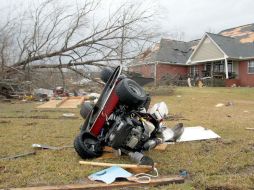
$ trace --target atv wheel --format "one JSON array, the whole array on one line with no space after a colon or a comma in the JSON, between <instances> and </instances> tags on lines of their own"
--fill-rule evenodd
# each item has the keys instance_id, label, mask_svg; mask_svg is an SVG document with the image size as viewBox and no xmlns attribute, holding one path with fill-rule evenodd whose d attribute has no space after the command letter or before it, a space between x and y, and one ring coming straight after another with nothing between
<instances>
[{"instance_id":1,"label":"atv wheel","mask_svg":"<svg viewBox=\"0 0 254 190\"><path fill-rule=\"evenodd\" d=\"M101 77L100 75L101 80L105 83L107 83L107 82L112 74L113 74L114 71L110 68L107 67L105 68L101 71Z\"/></svg>"},{"instance_id":2,"label":"atv wheel","mask_svg":"<svg viewBox=\"0 0 254 190\"><path fill-rule=\"evenodd\" d=\"M116 87L116 92L119 97L120 101L125 104L131 106L136 105L134 106L138 106L142 104L146 101L147 97L146 93L145 92L141 86L131 79L125 78L118 83Z\"/></svg>"},{"instance_id":3,"label":"atv wheel","mask_svg":"<svg viewBox=\"0 0 254 190\"><path fill-rule=\"evenodd\" d=\"M92 104L89 102L84 102L81 107L80 111L80 115L81 115L83 119L86 119L88 115L91 111L93 108Z\"/></svg>"},{"instance_id":4,"label":"atv wheel","mask_svg":"<svg viewBox=\"0 0 254 190\"><path fill-rule=\"evenodd\" d=\"M94 137L88 133L84 132L86 133L82 133L77 136L74 141L74 147L79 156L84 159L91 158L100 157L98 156L102 155L102 147L99 141Z\"/></svg>"}]
</instances>

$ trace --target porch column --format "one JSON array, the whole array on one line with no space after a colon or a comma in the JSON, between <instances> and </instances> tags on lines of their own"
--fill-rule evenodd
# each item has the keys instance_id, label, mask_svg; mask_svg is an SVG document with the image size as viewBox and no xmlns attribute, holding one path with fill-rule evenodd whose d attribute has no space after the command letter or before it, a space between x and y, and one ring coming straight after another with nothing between
<instances>
[{"instance_id":1,"label":"porch column","mask_svg":"<svg viewBox=\"0 0 254 190\"><path fill-rule=\"evenodd\" d=\"M213 61L212 63L211 61L211 68L210 73L212 79L213 77L214 65Z\"/></svg>"},{"instance_id":2,"label":"porch column","mask_svg":"<svg viewBox=\"0 0 254 190\"><path fill-rule=\"evenodd\" d=\"M226 79L228 79L228 62L226 57L225 59L225 69Z\"/></svg>"}]
</instances>

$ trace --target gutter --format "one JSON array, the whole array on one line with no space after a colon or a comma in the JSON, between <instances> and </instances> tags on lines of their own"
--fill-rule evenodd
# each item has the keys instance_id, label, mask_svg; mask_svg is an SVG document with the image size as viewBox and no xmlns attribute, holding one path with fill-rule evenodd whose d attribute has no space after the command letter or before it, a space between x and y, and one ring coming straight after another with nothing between
<instances>
[{"instance_id":1,"label":"gutter","mask_svg":"<svg viewBox=\"0 0 254 190\"><path fill-rule=\"evenodd\" d=\"M130 65L126 66L128 67L133 67L138 66L149 65L158 64L156 65L161 64L176 65L183 66L189 66L187 64L183 63L177 63L165 62L158 61L154 62L143 63Z\"/></svg>"}]
</instances>

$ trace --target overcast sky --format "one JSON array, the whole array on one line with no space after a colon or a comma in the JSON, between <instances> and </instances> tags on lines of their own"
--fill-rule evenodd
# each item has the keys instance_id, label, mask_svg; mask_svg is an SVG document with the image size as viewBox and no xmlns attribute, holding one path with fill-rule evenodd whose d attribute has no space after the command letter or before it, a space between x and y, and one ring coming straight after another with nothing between
<instances>
[{"instance_id":1,"label":"overcast sky","mask_svg":"<svg viewBox=\"0 0 254 190\"><path fill-rule=\"evenodd\" d=\"M132 1L139 2L145 2L145 6L150 8L150 9L157 14L154 17L155 22L151 23L152 25L156 27L163 37L177 36L177 34L182 34L183 40L191 40L201 38L205 31L213 32L216 33L224 29L247 24L254 23L254 13L253 9L254 5L254 0L152 0L129 0L131 3ZM15 10L21 10L25 2L32 1L30 0L0 0L0 11L8 8L6 7L14 7ZM101 17L111 6L111 9L126 1L127 0L102 0L103 6L103 11L101 11ZM34 0L35 2L39 2L41 0ZM71 0L67 1L71 3Z\"/></svg>"}]
</instances>

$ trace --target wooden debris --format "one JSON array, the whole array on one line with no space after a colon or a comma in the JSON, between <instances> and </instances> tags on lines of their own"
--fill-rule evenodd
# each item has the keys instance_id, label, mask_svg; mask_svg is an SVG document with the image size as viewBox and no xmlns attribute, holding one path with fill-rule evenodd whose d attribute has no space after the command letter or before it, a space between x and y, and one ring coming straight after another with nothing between
<instances>
[{"instance_id":1,"label":"wooden debris","mask_svg":"<svg viewBox=\"0 0 254 190\"><path fill-rule=\"evenodd\" d=\"M0 158L0 160L7 160L14 159L27 156L31 155L35 155L36 153L34 150L33 152L29 152L25 153L12 156Z\"/></svg>"},{"instance_id":2,"label":"wooden debris","mask_svg":"<svg viewBox=\"0 0 254 190\"><path fill-rule=\"evenodd\" d=\"M113 153L108 153L106 152L102 154L103 155L95 159L98 160L106 159L119 158Z\"/></svg>"},{"instance_id":3,"label":"wooden debris","mask_svg":"<svg viewBox=\"0 0 254 190\"><path fill-rule=\"evenodd\" d=\"M78 96L76 97L63 97L59 100L55 99L57 100L50 100L50 101L38 106L37 108L76 108L84 102L84 100L88 100L90 98L87 96Z\"/></svg>"},{"instance_id":4,"label":"wooden debris","mask_svg":"<svg viewBox=\"0 0 254 190\"><path fill-rule=\"evenodd\" d=\"M157 146L153 149L162 151L166 150L167 146L169 145L164 143L162 144L157 145Z\"/></svg>"},{"instance_id":5,"label":"wooden debris","mask_svg":"<svg viewBox=\"0 0 254 190\"><path fill-rule=\"evenodd\" d=\"M97 162L83 161L79 161L80 164L85 165L96 166L107 167L118 166L123 168L133 173L145 173L153 170L153 166L144 165L128 164L119 164L109 163Z\"/></svg>"},{"instance_id":6,"label":"wooden debris","mask_svg":"<svg viewBox=\"0 0 254 190\"><path fill-rule=\"evenodd\" d=\"M98 189L117 189L127 187L136 187L151 186L155 186L173 184L177 184L184 183L184 178L179 176L173 176L175 177L169 176L163 176L165 177L152 178L150 182L151 183L141 183L129 181L119 182L115 182L111 184L107 184L98 182L89 183L81 184L72 184L68 185L50 186L34 187L20 188L9 188L9 190L75 190Z\"/></svg>"},{"instance_id":7,"label":"wooden debris","mask_svg":"<svg viewBox=\"0 0 254 190\"><path fill-rule=\"evenodd\" d=\"M254 128L244 128L247 130L254 130Z\"/></svg>"}]
</instances>

